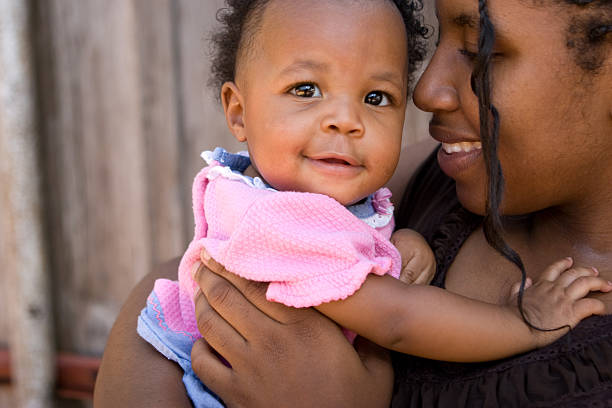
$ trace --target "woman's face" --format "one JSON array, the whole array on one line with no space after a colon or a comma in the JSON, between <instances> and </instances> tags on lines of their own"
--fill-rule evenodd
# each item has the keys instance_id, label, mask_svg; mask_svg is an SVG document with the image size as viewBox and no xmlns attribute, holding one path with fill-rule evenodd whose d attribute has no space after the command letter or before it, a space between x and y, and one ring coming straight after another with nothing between
<instances>
[{"instance_id":1,"label":"woman's face","mask_svg":"<svg viewBox=\"0 0 612 408\"><path fill-rule=\"evenodd\" d=\"M496 37L491 83L493 104L497 107L501 118L498 152L506 182L503 210L504 214L525 214L555 206L582 209L612 190L612 64L609 55L597 74L586 72L576 64L573 52L566 47L571 16L577 10L566 6L555 6L546 2L536 7L531 2L515 0L489 0L489 14L495 27ZM479 14L476 0L437 0L436 5L440 28L439 45L428 67L416 87L414 99L419 108L433 113L430 129L431 136L444 144L438 156L442 170L456 181L458 197L466 208L477 213L484 213L486 176L484 161L480 147L478 103L470 85L474 55L477 51Z\"/></svg>"}]
</instances>

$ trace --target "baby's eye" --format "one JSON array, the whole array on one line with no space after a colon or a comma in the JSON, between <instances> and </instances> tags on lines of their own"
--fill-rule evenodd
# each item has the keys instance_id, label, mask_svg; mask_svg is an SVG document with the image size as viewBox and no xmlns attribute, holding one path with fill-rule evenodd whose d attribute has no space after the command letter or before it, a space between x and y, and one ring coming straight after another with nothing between
<instances>
[{"instance_id":1,"label":"baby's eye","mask_svg":"<svg viewBox=\"0 0 612 408\"><path fill-rule=\"evenodd\" d=\"M390 102L389 98L387 94L381 91L373 91L369 93L365 97L364 101L365 103L377 106L386 106L390 104Z\"/></svg>"},{"instance_id":2,"label":"baby's eye","mask_svg":"<svg viewBox=\"0 0 612 408\"><path fill-rule=\"evenodd\" d=\"M301 98L310 98L321 97L321 92L318 86L314 84L309 83L305 83L296 86L292 88L289 92L294 95Z\"/></svg>"}]
</instances>

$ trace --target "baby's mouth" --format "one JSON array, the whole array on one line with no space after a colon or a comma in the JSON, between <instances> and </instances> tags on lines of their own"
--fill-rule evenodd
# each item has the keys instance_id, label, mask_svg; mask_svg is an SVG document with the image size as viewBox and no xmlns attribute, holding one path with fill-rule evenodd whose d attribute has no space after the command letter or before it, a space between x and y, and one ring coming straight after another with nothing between
<instances>
[{"instance_id":1,"label":"baby's mouth","mask_svg":"<svg viewBox=\"0 0 612 408\"><path fill-rule=\"evenodd\" d=\"M319 154L308 155L309 160L310 159L324 164L340 166L356 166L358 167L362 165L357 159L350 155L340 153L332 152L327 152Z\"/></svg>"},{"instance_id":2,"label":"baby's mouth","mask_svg":"<svg viewBox=\"0 0 612 408\"><path fill-rule=\"evenodd\" d=\"M342 159L334 158L324 158L322 159L317 159L317 160L330 164L341 165L345 165L350 166L351 164L347 161Z\"/></svg>"},{"instance_id":3,"label":"baby's mouth","mask_svg":"<svg viewBox=\"0 0 612 408\"><path fill-rule=\"evenodd\" d=\"M364 170L364 167L357 159L350 155L333 152L326 152L321 154L307 155L306 157L316 171L334 177L354 177L359 174Z\"/></svg>"}]
</instances>

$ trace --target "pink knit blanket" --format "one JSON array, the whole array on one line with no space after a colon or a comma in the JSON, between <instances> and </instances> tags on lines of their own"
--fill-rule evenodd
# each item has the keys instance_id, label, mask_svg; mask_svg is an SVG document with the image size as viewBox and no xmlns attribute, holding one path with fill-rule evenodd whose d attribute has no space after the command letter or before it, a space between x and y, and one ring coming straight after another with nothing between
<instances>
[{"instance_id":1,"label":"pink knit blanket","mask_svg":"<svg viewBox=\"0 0 612 408\"><path fill-rule=\"evenodd\" d=\"M226 167L215 163L200 171L193 184L193 206L195 221L194 237L180 263L177 281L156 280L154 290L162 309L159 315L160 325L195 340L200 337L195 319L193 296L197 287L191 276L192 267L200 258L202 247L229 271L250 280L268 282L267 299L295 307L308 307L346 298L359 289L369 274L399 276L401 265L400 255L388 239L393 229L392 219L380 228L373 228L355 216L335 200L325 195L300 192L283 192L252 185Z\"/></svg>"}]
</instances>

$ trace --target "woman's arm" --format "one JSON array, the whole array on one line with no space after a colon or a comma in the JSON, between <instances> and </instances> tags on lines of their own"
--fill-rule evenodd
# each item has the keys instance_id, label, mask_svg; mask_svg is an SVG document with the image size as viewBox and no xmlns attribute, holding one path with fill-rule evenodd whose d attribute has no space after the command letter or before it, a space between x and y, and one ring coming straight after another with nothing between
<instances>
[{"instance_id":1,"label":"woman's arm","mask_svg":"<svg viewBox=\"0 0 612 408\"><path fill-rule=\"evenodd\" d=\"M119 314L110 334L97 378L94 394L94 404L97 408L138 407L192 407L182 383L182 370L177 364L165 358L137 334L136 329L138 315L146 303L147 296L152 290L154 281L159 278L175 279L178 263L178 259L162 265L146 277L134 288Z\"/></svg>"}]
</instances>

